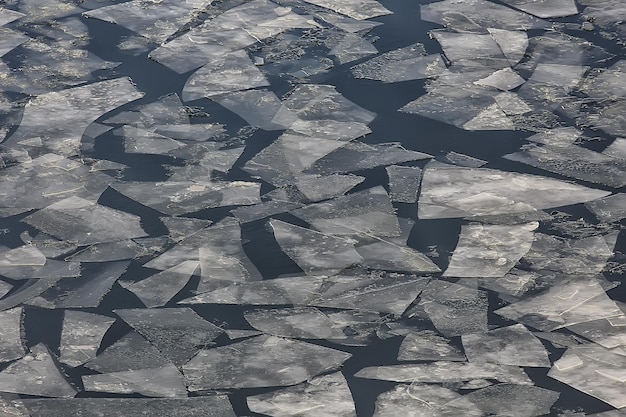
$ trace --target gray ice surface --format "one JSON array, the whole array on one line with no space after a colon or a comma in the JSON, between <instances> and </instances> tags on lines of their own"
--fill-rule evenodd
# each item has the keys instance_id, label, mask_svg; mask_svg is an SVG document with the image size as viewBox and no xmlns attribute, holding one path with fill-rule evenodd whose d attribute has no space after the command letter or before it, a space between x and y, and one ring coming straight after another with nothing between
<instances>
[{"instance_id":1,"label":"gray ice surface","mask_svg":"<svg viewBox=\"0 0 626 417\"><path fill-rule=\"evenodd\" d=\"M74 310L64 310L63 326L61 334L60 351L59 361L72 367L78 366L96 357L97 351L105 334L115 321L115 319L110 317Z\"/></svg>"}]
</instances>

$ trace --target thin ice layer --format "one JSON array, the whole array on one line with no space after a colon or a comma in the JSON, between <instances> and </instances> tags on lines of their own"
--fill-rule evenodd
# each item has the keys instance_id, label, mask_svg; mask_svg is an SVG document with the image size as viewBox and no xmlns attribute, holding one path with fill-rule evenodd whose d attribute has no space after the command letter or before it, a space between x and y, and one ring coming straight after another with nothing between
<instances>
[{"instance_id":1,"label":"thin ice layer","mask_svg":"<svg viewBox=\"0 0 626 417\"><path fill-rule=\"evenodd\" d=\"M539 226L538 221L514 226L471 224L462 226L460 236L449 265L443 275L447 277L468 277L497 278L502 277L511 270L520 259L530 250L534 237L534 231Z\"/></svg>"},{"instance_id":2,"label":"thin ice layer","mask_svg":"<svg viewBox=\"0 0 626 417\"><path fill-rule=\"evenodd\" d=\"M504 0L503 3L511 6L538 17L543 18L564 17L579 14L574 0Z\"/></svg>"},{"instance_id":3,"label":"thin ice layer","mask_svg":"<svg viewBox=\"0 0 626 417\"><path fill-rule=\"evenodd\" d=\"M182 367L189 390L193 392L216 389L247 388L294 385L317 375L339 368L351 355L341 351L311 344L272 336L259 336L230 345L201 351L190 361Z\"/></svg>"},{"instance_id":4,"label":"thin ice layer","mask_svg":"<svg viewBox=\"0 0 626 417\"><path fill-rule=\"evenodd\" d=\"M465 395L464 399L472 402L484 413L488 415L496 415L504 417L532 417L549 414L554 403L558 400L560 393L558 392L535 386L522 385L503 383L483 388Z\"/></svg>"},{"instance_id":5,"label":"thin ice layer","mask_svg":"<svg viewBox=\"0 0 626 417\"><path fill-rule=\"evenodd\" d=\"M286 107L282 103L275 94L271 91L259 89L227 93L211 98L227 109L239 116L252 126L260 128L264 130L282 130L287 128L296 121L298 116Z\"/></svg>"},{"instance_id":6,"label":"thin ice layer","mask_svg":"<svg viewBox=\"0 0 626 417\"><path fill-rule=\"evenodd\" d=\"M392 165L385 168L389 179L390 197L392 202L411 203L415 203L417 200L417 194L422 174L421 168L417 167Z\"/></svg>"},{"instance_id":7,"label":"thin ice layer","mask_svg":"<svg viewBox=\"0 0 626 417\"><path fill-rule=\"evenodd\" d=\"M115 319L110 317L80 311L66 310L64 315L59 352L60 351L59 361L73 367L78 366L96 357L96 353L105 334L115 321Z\"/></svg>"},{"instance_id":8,"label":"thin ice layer","mask_svg":"<svg viewBox=\"0 0 626 417\"><path fill-rule=\"evenodd\" d=\"M392 12L382 6L379 2L372 0L357 0L346 3L340 0L305 0L306 2L330 9L358 20L363 20L385 15L392 14Z\"/></svg>"},{"instance_id":9,"label":"thin ice layer","mask_svg":"<svg viewBox=\"0 0 626 417\"><path fill-rule=\"evenodd\" d=\"M589 188L572 183L534 175L507 172L484 168L468 168L437 164L429 164L424 171L421 194L418 203L418 218L427 219L530 212L540 209L563 206L594 200L606 196L608 192Z\"/></svg>"},{"instance_id":10,"label":"thin ice layer","mask_svg":"<svg viewBox=\"0 0 626 417\"><path fill-rule=\"evenodd\" d=\"M451 343L451 340L443 337L435 332L427 330L416 332L410 332L403 340L398 352L398 361L455 361L464 362L467 360L462 350L458 347Z\"/></svg>"},{"instance_id":11,"label":"thin ice layer","mask_svg":"<svg viewBox=\"0 0 626 417\"><path fill-rule=\"evenodd\" d=\"M23 308L19 307L6 311L0 312L0 363L2 363L21 358L25 355L26 351L22 343L21 334Z\"/></svg>"},{"instance_id":12,"label":"thin ice layer","mask_svg":"<svg viewBox=\"0 0 626 417\"><path fill-rule=\"evenodd\" d=\"M277 417L290 417L295 415L305 417L356 417L356 410L348 384L341 372L314 378L302 384L263 394L252 395L247 398L247 404L252 412L265 414Z\"/></svg>"},{"instance_id":13,"label":"thin ice layer","mask_svg":"<svg viewBox=\"0 0 626 417\"><path fill-rule=\"evenodd\" d=\"M589 202L585 204L586 208L590 210L599 220L606 222L614 222L626 218L626 193L620 193Z\"/></svg>"}]
</instances>

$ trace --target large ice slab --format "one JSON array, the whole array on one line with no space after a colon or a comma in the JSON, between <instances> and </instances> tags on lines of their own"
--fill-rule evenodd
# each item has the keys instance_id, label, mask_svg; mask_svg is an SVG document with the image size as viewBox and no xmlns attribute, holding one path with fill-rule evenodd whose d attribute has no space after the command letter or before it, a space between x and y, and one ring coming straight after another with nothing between
<instances>
[{"instance_id":1,"label":"large ice slab","mask_svg":"<svg viewBox=\"0 0 626 417\"><path fill-rule=\"evenodd\" d=\"M464 362L467 360L462 350L458 347L451 343L451 340L443 337L435 332L427 330L416 332L411 332L407 334L399 348L398 357L398 361L455 361Z\"/></svg>"},{"instance_id":2,"label":"large ice slab","mask_svg":"<svg viewBox=\"0 0 626 417\"><path fill-rule=\"evenodd\" d=\"M484 413L488 415L496 415L506 417L531 417L549 414L553 405L559 397L559 393L541 387L533 386L502 383L483 388L465 395L464 399L472 402Z\"/></svg>"},{"instance_id":3,"label":"large ice slab","mask_svg":"<svg viewBox=\"0 0 626 417\"><path fill-rule=\"evenodd\" d=\"M374 0L359 0L351 1L347 3L340 0L305 0L306 2L330 9L358 20L363 20L384 15L391 14L391 12L378 2Z\"/></svg>"},{"instance_id":4,"label":"large ice slab","mask_svg":"<svg viewBox=\"0 0 626 417\"><path fill-rule=\"evenodd\" d=\"M585 203L585 205L599 220L603 221L614 222L626 218L626 194L620 193Z\"/></svg>"},{"instance_id":5,"label":"large ice slab","mask_svg":"<svg viewBox=\"0 0 626 417\"><path fill-rule=\"evenodd\" d=\"M504 0L503 3L511 6L533 15L541 18L562 17L578 14L578 10L574 0L523 0Z\"/></svg>"},{"instance_id":6,"label":"large ice slab","mask_svg":"<svg viewBox=\"0 0 626 417\"><path fill-rule=\"evenodd\" d=\"M609 195L608 192L589 188L569 182L534 175L508 172L484 168L469 168L435 164L429 164L424 171L418 207L418 218L423 219L461 217L494 214L506 214L530 212L535 210L586 202Z\"/></svg>"},{"instance_id":7,"label":"large ice slab","mask_svg":"<svg viewBox=\"0 0 626 417\"><path fill-rule=\"evenodd\" d=\"M6 362L17 359L22 358L26 352L22 342L21 336L23 309L18 307L6 311L0 312L0 363Z\"/></svg>"},{"instance_id":8,"label":"large ice slab","mask_svg":"<svg viewBox=\"0 0 626 417\"><path fill-rule=\"evenodd\" d=\"M78 366L96 357L96 353L105 334L115 321L115 319L110 317L80 311L70 310L65 310L64 315L59 352L60 351L59 361L73 367Z\"/></svg>"},{"instance_id":9,"label":"large ice slab","mask_svg":"<svg viewBox=\"0 0 626 417\"><path fill-rule=\"evenodd\" d=\"M248 406L252 412L265 414L277 417L290 417L295 415L305 417L356 417L356 410L348 384L341 372L314 378L302 384L269 393L254 395L247 398Z\"/></svg>"},{"instance_id":10,"label":"large ice slab","mask_svg":"<svg viewBox=\"0 0 626 417\"><path fill-rule=\"evenodd\" d=\"M390 197L393 202L410 203L415 203L417 200L417 195L422 174L421 168L417 167L392 165L385 168L389 179Z\"/></svg>"},{"instance_id":11,"label":"large ice slab","mask_svg":"<svg viewBox=\"0 0 626 417\"><path fill-rule=\"evenodd\" d=\"M184 397L187 393L182 375L176 366L172 364L166 364L159 368L150 368L139 370L124 371L90 375L83 375L82 378L83 385L86 391L103 393L126 394L138 394L149 397Z\"/></svg>"},{"instance_id":12,"label":"large ice slab","mask_svg":"<svg viewBox=\"0 0 626 417\"><path fill-rule=\"evenodd\" d=\"M3 7L1 8L0 9L0 26L3 26L11 22L19 19L25 16L25 14L9 9Z\"/></svg>"},{"instance_id":13,"label":"large ice slab","mask_svg":"<svg viewBox=\"0 0 626 417\"><path fill-rule=\"evenodd\" d=\"M218 103L239 116L252 126L260 128L264 130L282 130L287 128L296 121L298 116L284 105L276 95L271 91L263 89L255 89L222 94L211 98Z\"/></svg>"},{"instance_id":14,"label":"large ice slab","mask_svg":"<svg viewBox=\"0 0 626 417\"><path fill-rule=\"evenodd\" d=\"M302 342L270 336L259 336L230 345L201 351L190 361L182 367L189 390L193 392L216 389L266 387L294 385L317 375L339 368L352 355L337 350Z\"/></svg>"}]
</instances>

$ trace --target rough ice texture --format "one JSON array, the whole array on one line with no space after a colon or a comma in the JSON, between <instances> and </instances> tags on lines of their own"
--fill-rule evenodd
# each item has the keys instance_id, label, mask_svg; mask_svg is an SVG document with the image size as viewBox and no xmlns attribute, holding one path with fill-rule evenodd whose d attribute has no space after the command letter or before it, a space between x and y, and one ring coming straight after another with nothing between
<instances>
[{"instance_id":1,"label":"rough ice texture","mask_svg":"<svg viewBox=\"0 0 626 417\"><path fill-rule=\"evenodd\" d=\"M340 0L304 0L313 4L330 9L358 20L362 20L384 15L393 13L376 1L372 0L358 0L347 3Z\"/></svg>"},{"instance_id":2,"label":"rough ice texture","mask_svg":"<svg viewBox=\"0 0 626 417\"><path fill-rule=\"evenodd\" d=\"M78 366L96 357L96 353L105 334L116 319L113 318L80 311L66 310L64 314L63 326L61 334L60 351L59 361L73 367Z\"/></svg>"},{"instance_id":3,"label":"rough ice texture","mask_svg":"<svg viewBox=\"0 0 626 417\"><path fill-rule=\"evenodd\" d=\"M484 413L506 417L533 417L550 413L552 405L556 402L559 397L559 393L554 391L535 386L522 385L502 383L480 389L464 396L465 399L472 402Z\"/></svg>"},{"instance_id":4,"label":"rough ice texture","mask_svg":"<svg viewBox=\"0 0 626 417\"><path fill-rule=\"evenodd\" d=\"M6 362L20 358L24 356L26 352L21 339L22 316L23 312L23 308L13 308L13 309L1 312L0 313L0 362Z\"/></svg>"}]
</instances>

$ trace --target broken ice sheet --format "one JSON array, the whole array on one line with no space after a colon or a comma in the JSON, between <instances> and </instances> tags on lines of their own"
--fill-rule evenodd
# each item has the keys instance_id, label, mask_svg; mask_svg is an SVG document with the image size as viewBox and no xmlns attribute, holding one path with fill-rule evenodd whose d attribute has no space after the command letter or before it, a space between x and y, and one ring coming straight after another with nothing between
<instances>
[{"instance_id":1,"label":"broken ice sheet","mask_svg":"<svg viewBox=\"0 0 626 417\"><path fill-rule=\"evenodd\" d=\"M363 20L385 15L392 14L392 12L385 8L378 2L374 0L357 0L346 3L340 0L305 0L306 2L320 6L351 17L358 20Z\"/></svg>"},{"instance_id":2,"label":"broken ice sheet","mask_svg":"<svg viewBox=\"0 0 626 417\"><path fill-rule=\"evenodd\" d=\"M465 362L466 358L462 350L451 343L451 340L445 338L430 330L415 332L411 332L407 334L399 348L398 357L398 361L454 361Z\"/></svg>"},{"instance_id":3,"label":"broken ice sheet","mask_svg":"<svg viewBox=\"0 0 626 417\"><path fill-rule=\"evenodd\" d=\"M282 250L308 275L314 275L320 273L325 273L331 275L336 275L342 270L360 262L363 258L354 250L354 242L348 239L318 232L273 219L269 223L276 239Z\"/></svg>"},{"instance_id":4,"label":"broken ice sheet","mask_svg":"<svg viewBox=\"0 0 626 417\"><path fill-rule=\"evenodd\" d=\"M624 314L614 301L610 299L598 280L594 276L575 275L555 276L548 288L536 295L530 296L499 309L495 313L510 320L514 320L543 331L549 331L576 324L606 318L623 316Z\"/></svg>"},{"instance_id":5,"label":"broken ice sheet","mask_svg":"<svg viewBox=\"0 0 626 417\"><path fill-rule=\"evenodd\" d=\"M126 153L143 154L166 155L172 151L186 146L184 143L143 129L135 128L131 126L123 126L122 128L116 129L112 132L118 136L122 136L124 141L124 149Z\"/></svg>"},{"instance_id":6,"label":"broken ice sheet","mask_svg":"<svg viewBox=\"0 0 626 417\"><path fill-rule=\"evenodd\" d=\"M621 316L600 319L582 323L575 324L567 327L570 331L586 338L608 349L613 349L617 347L626 346L626 317Z\"/></svg>"},{"instance_id":7,"label":"broken ice sheet","mask_svg":"<svg viewBox=\"0 0 626 417\"><path fill-rule=\"evenodd\" d=\"M102 20L120 25L142 35L156 43L160 43L164 41L187 23L204 8L210 4L211 0L187 0L182 2L174 0L164 0L157 2L146 2L142 0L135 0L127 2L98 8L84 13L85 16Z\"/></svg>"},{"instance_id":8,"label":"broken ice sheet","mask_svg":"<svg viewBox=\"0 0 626 417\"><path fill-rule=\"evenodd\" d=\"M270 85L266 78L250 59L244 50L233 52L219 57L202 67L188 78L182 92L182 97L184 101L189 101L235 91L267 86Z\"/></svg>"},{"instance_id":9,"label":"broken ice sheet","mask_svg":"<svg viewBox=\"0 0 626 417\"><path fill-rule=\"evenodd\" d=\"M494 63L498 63L497 67L504 68L508 67L509 63L495 39L489 34L462 33L450 32L442 30L435 30L430 32L440 45L449 61L451 61L453 65L462 60L475 60L484 58L488 58Z\"/></svg>"},{"instance_id":10,"label":"broken ice sheet","mask_svg":"<svg viewBox=\"0 0 626 417\"><path fill-rule=\"evenodd\" d=\"M32 266L42 266L47 262L46 258L42 252L34 246L30 244L28 244L14 248L8 248L0 245L0 273L2 269L7 267Z\"/></svg>"},{"instance_id":11,"label":"broken ice sheet","mask_svg":"<svg viewBox=\"0 0 626 417\"><path fill-rule=\"evenodd\" d=\"M463 154L452 151L450 151L442 158L444 163L449 163L455 165L476 168L482 167L488 163L486 161Z\"/></svg>"},{"instance_id":12,"label":"broken ice sheet","mask_svg":"<svg viewBox=\"0 0 626 417\"><path fill-rule=\"evenodd\" d=\"M626 193L620 193L585 203L585 207L591 211L599 220L606 222L614 222L622 220L621 219L626 218Z\"/></svg>"},{"instance_id":13,"label":"broken ice sheet","mask_svg":"<svg viewBox=\"0 0 626 417\"><path fill-rule=\"evenodd\" d=\"M21 18L25 16L24 14L10 9L7 9L1 6L0 11L0 26L3 26L11 22Z\"/></svg>"},{"instance_id":14,"label":"broken ice sheet","mask_svg":"<svg viewBox=\"0 0 626 417\"><path fill-rule=\"evenodd\" d=\"M179 125L189 125L189 115L187 111L176 93L171 93L161 97L155 101L137 106L135 110L131 111L125 111L118 113L114 116L103 121L108 124L127 124L136 127L146 129L152 129L164 124Z\"/></svg>"},{"instance_id":15,"label":"broken ice sheet","mask_svg":"<svg viewBox=\"0 0 626 417\"><path fill-rule=\"evenodd\" d=\"M626 60L621 60L606 69L596 69L597 72L591 72L583 81L580 89L588 96L597 99L616 99L626 97L626 88L623 81L626 70Z\"/></svg>"},{"instance_id":16,"label":"broken ice sheet","mask_svg":"<svg viewBox=\"0 0 626 417\"><path fill-rule=\"evenodd\" d=\"M549 390L541 387L533 386L502 383L480 389L467 394L463 398L475 404L481 411L487 415L496 415L504 417L532 417L549 414L553 405L559 397L559 392Z\"/></svg>"},{"instance_id":17,"label":"broken ice sheet","mask_svg":"<svg viewBox=\"0 0 626 417\"><path fill-rule=\"evenodd\" d=\"M364 123L353 121L346 121L325 119L313 120L305 120L299 119L289 126L287 133L297 134L316 138L337 140L342 141L349 141L366 135L371 133L371 129Z\"/></svg>"},{"instance_id":18,"label":"broken ice sheet","mask_svg":"<svg viewBox=\"0 0 626 417\"><path fill-rule=\"evenodd\" d=\"M365 180L365 177L350 175L332 174L327 176L311 175L303 175L296 178L294 184L305 196L310 202L315 202L343 195L351 189Z\"/></svg>"},{"instance_id":19,"label":"broken ice sheet","mask_svg":"<svg viewBox=\"0 0 626 417\"><path fill-rule=\"evenodd\" d=\"M578 10L574 1L575 0L503 0L503 3L533 15L541 18L562 17L574 15L578 14Z\"/></svg>"},{"instance_id":20,"label":"broken ice sheet","mask_svg":"<svg viewBox=\"0 0 626 417\"><path fill-rule=\"evenodd\" d=\"M210 208L234 205L247 205L254 204L260 201L260 184L256 183L240 181L226 182L217 182L169 181L167 182L126 182L113 184L113 188L128 197L144 205L166 214L173 215L180 215Z\"/></svg>"},{"instance_id":21,"label":"broken ice sheet","mask_svg":"<svg viewBox=\"0 0 626 417\"><path fill-rule=\"evenodd\" d=\"M564 147L540 146L527 148L520 152L504 155L506 159L520 162L552 172L590 182L607 185L616 188L626 186L626 160L616 158L578 146L572 145Z\"/></svg>"},{"instance_id":22,"label":"broken ice sheet","mask_svg":"<svg viewBox=\"0 0 626 417\"><path fill-rule=\"evenodd\" d=\"M293 385L338 368L352 355L344 352L308 343L270 336L259 336L229 345L201 351L183 366L183 372L190 392L194 392L218 389L267 387Z\"/></svg>"},{"instance_id":23,"label":"broken ice sheet","mask_svg":"<svg viewBox=\"0 0 626 417\"><path fill-rule=\"evenodd\" d=\"M247 403L250 410L256 413L262 413L276 417L290 417L295 415L305 417L356 417L356 412L350 389L344 377L340 372L314 378L302 384L282 389L264 394L260 394L247 397Z\"/></svg>"},{"instance_id":24,"label":"broken ice sheet","mask_svg":"<svg viewBox=\"0 0 626 417\"><path fill-rule=\"evenodd\" d=\"M35 298L27 301L28 304L44 308L94 308L98 306L104 296L108 293L115 282L127 269L129 262L120 261L122 262L112 262L100 264L95 264L87 270L83 270L80 278L63 278Z\"/></svg>"},{"instance_id":25,"label":"broken ice sheet","mask_svg":"<svg viewBox=\"0 0 626 417\"><path fill-rule=\"evenodd\" d=\"M485 333L465 334L461 336L464 350L469 362L484 363L496 363L504 365L516 365L526 367L550 367L550 361L543 345L528 329L521 324L495 329Z\"/></svg>"},{"instance_id":26,"label":"broken ice sheet","mask_svg":"<svg viewBox=\"0 0 626 417\"><path fill-rule=\"evenodd\" d=\"M417 382L430 383L462 382L480 379L489 379L504 382L528 385L534 385L530 379L520 367L514 366L491 364L486 363L480 364L457 362L439 361L425 364L411 364L365 367L354 375L361 378L413 383Z\"/></svg>"},{"instance_id":27,"label":"broken ice sheet","mask_svg":"<svg viewBox=\"0 0 626 417\"><path fill-rule=\"evenodd\" d=\"M120 285L137 296L147 308L157 307L165 305L168 302L179 292L183 289L199 266L199 262L194 260L189 260L165 270L152 275L140 281L135 282L119 281Z\"/></svg>"},{"instance_id":28,"label":"broken ice sheet","mask_svg":"<svg viewBox=\"0 0 626 417\"><path fill-rule=\"evenodd\" d=\"M184 397L187 393L182 375L178 369L172 364L167 364L159 368L151 368L138 370L124 371L90 375L83 375L82 380L85 391L92 392L112 393L119 394L138 394L150 397Z\"/></svg>"},{"instance_id":29,"label":"broken ice sheet","mask_svg":"<svg viewBox=\"0 0 626 417\"><path fill-rule=\"evenodd\" d=\"M510 68L508 67L497 71L485 78L475 81L476 84L486 86L490 86L499 89L503 91L508 91L516 88L523 84L526 80Z\"/></svg>"},{"instance_id":30,"label":"broken ice sheet","mask_svg":"<svg viewBox=\"0 0 626 417\"><path fill-rule=\"evenodd\" d=\"M34 213L26 217L22 221L46 233L62 240L74 242L80 245L86 245L146 236L145 232L140 226L140 217L107 207L79 197L68 197Z\"/></svg>"},{"instance_id":31,"label":"broken ice sheet","mask_svg":"<svg viewBox=\"0 0 626 417\"><path fill-rule=\"evenodd\" d=\"M297 119L297 115L284 106L283 104L274 93L268 90L259 89L233 92L212 97L212 99L224 107L242 118L252 126L260 128L264 130L282 130L287 128Z\"/></svg>"},{"instance_id":32,"label":"broken ice sheet","mask_svg":"<svg viewBox=\"0 0 626 417\"><path fill-rule=\"evenodd\" d=\"M327 45L332 48L329 53L329 55L335 56L341 65L361 59L368 56L376 54L378 51L374 45L369 41L355 34L348 33L341 39L329 45L330 42L327 41Z\"/></svg>"},{"instance_id":33,"label":"broken ice sheet","mask_svg":"<svg viewBox=\"0 0 626 417\"><path fill-rule=\"evenodd\" d=\"M250 206L240 207L234 210L231 210L231 214L237 218L242 223L246 223L258 220L278 214L283 213L302 207L303 204L294 202L282 201L277 200L275 201L269 201Z\"/></svg>"},{"instance_id":34,"label":"broken ice sheet","mask_svg":"<svg viewBox=\"0 0 626 417\"><path fill-rule=\"evenodd\" d=\"M215 339L223 333L222 329L203 319L192 310L186 307L179 308L151 309L137 309L113 310L117 315L147 339L175 364L180 366L189 360L199 350L213 344Z\"/></svg>"},{"instance_id":35,"label":"broken ice sheet","mask_svg":"<svg viewBox=\"0 0 626 417\"><path fill-rule=\"evenodd\" d=\"M486 292L471 288L455 283L438 280L433 280L426 287L420 296L419 304L425 311L437 330L447 337L455 336L477 332L487 332L487 317L488 301Z\"/></svg>"},{"instance_id":36,"label":"broken ice sheet","mask_svg":"<svg viewBox=\"0 0 626 417\"><path fill-rule=\"evenodd\" d=\"M79 311L69 310L65 310L59 351L60 351L59 361L73 367L78 366L96 357L96 353L105 334L110 327L116 320L110 317Z\"/></svg>"},{"instance_id":37,"label":"broken ice sheet","mask_svg":"<svg viewBox=\"0 0 626 417\"><path fill-rule=\"evenodd\" d=\"M495 278L502 277L511 270L520 259L530 250L534 237L534 232L539 226L538 221L524 224L508 226L504 225L493 225L471 224L462 226L460 237L449 264L443 276L448 277L468 277Z\"/></svg>"},{"instance_id":38,"label":"broken ice sheet","mask_svg":"<svg viewBox=\"0 0 626 417\"><path fill-rule=\"evenodd\" d=\"M66 261L81 262L101 262L118 261L138 258L148 253L145 247L129 239L119 241L99 243L91 245L65 258Z\"/></svg>"},{"instance_id":39,"label":"broken ice sheet","mask_svg":"<svg viewBox=\"0 0 626 417\"><path fill-rule=\"evenodd\" d=\"M417 194L422 174L421 168L405 166L392 165L385 168L389 179L390 197L392 202L411 203L415 203L417 200Z\"/></svg>"},{"instance_id":40,"label":"broken ice sheet","mask_svg":"<svg viewBox=\"0 0 626 417\"><path fill-rule=\"evenodd\" d=\"M38 137L42 139L44 147L58 154L70 156L78 153L82 135L89 125L104 114L122 105L143 97L143 93L139 92L128 78L118 78L94 83L57 92L53 92L41 95L29 101L26 105L22 121L18 128L3 144L7 146L15 146L23 140Z\"/></svg>"},{"instance_id":41,"label":"broken ice sheet","mask_svg":"<svg viewBox=\"0 0 626 417\"><path fill-rule=\"evenodd\" d=\"M27 355L17 361L12 363L6 368L0 372L0 391L12 393L48 397L56 397L69 398L74 397L77 393L76 388L69 383L65 377L57 367L52 356L44 344L39 344L32 347Z\"/></svg>"},{"instance_id":42,"label":"broken ice sheet","mask_svg":"<svg viewBox=\"0 0 626 417\"><path fill-rule=\"evenodd\" d=\"M165 416L188 417L236 417L228 398L224 395L208 395L208 396L184 398L77 398L69 400L55 399L27 399L22 401L32 417L65 417L69 416L100 417L105 413L109 417L126 417L130 415L140 415L144 417L160 417Z\"/></svg>"},{"instance_id":43,"label":"broken ice sheet","mask_svg":"<svg viewBox=\"0 0 626 417\"><path fill-rule=\"evenodd\" d=\"M22 324L23 308L18 307L6 311L0 312L0 363L6 362L21 358L25 355L26 352L22 343L21 335L22 331Z\"/></svg>"},{"instance_id":44,"label":"broken ice sheet","mask_svg":"<svg viewBox=\"0 0 626 417\"><path fill-rule=\"evenodd\" d=\"M423 219L461 217L492 214L519 213L531 212L535 210L586 202L609 195L608 192L589 188L569 182L534 175L508 172L484 168L469 168L431 163L424 169L421 192L418 204L418 218Z\"/></svg>"},{"instance_id":45,"label":"broken ice sheet","mask_svg":"<svg viewBox=\"0 0 626 417\"><path fill-rule=\"evenodd\" d=\"M602 151L602 154L621 159L626 159L626 139L622 138L616 138L609 146Z\"/></svg>"},{"instance_id":46,"label":"broken ice sheet","mask_svg":"<svg viewBox=\"0 0 626 417\"><path fill-rule=\"evenodd\" d=\"M0 28L0 57L1 57L8 53L18 46L30 39L29 37L19 32L6 28Z\"/></svg>"},{"instance_id":47,"label":"broken ice sheet","mask_svg":"<svg viewBox=\"0 0 626 417\"><path fill-rule=\"evenodd\" d=\"M626 378L624 371L626 367L626 357L612 352L595 344L569 348L561 358L555 362L547 375L555 379L611 405L616 408L626 408L626 386L624 382Z\"/></svg>"},{"instance_id":48,"label":"broken ice sheet","mask_svg":"<svg viewBox=\"0 0 626 417\"><path fill-rule=\"evenodd\" d=\"M393 417L401 415L416 417L450 417L462 415L478 417L484 415L476 406L459 394L447 388L434 385L413 383L409 384L399 384L391 390L379 394L376 400L376 406L373 417Z\"/></svg>"}]
</instances>

